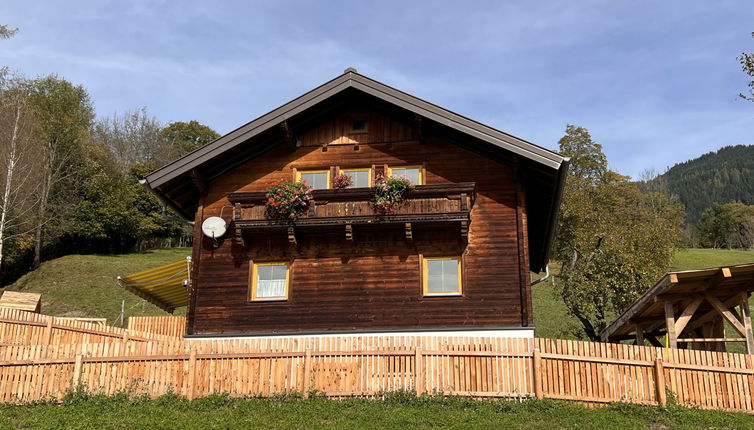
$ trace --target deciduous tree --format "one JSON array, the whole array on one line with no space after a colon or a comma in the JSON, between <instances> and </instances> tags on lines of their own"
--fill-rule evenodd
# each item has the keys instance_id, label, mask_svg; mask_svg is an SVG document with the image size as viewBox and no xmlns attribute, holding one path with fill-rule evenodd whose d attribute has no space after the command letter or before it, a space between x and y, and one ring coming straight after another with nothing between
<instances>
[{"instance_id":1,"label":"deciduous tree","mask_svg":"<svg viewBox=\"0 0 754 430\"><path fill-rule=\"evenodd\" d=\"M751 79L747 84L748 88L748 93L739 93L740 97L750 101L754 101L754 53L742 53L738 58L743 70ZM754 32L752 32L752 37L754 37Z\"/></svg>"},{"instance_id":2,"label":"deciduous tree","mask_svg":"<svg viewBox=\"0 0 754 430\"><path fill-rule=\"evenodd\" d=\"M4 260L4 245L14 239L29 233L33 227L31 216L37 205L37 192L39 185L39 146L37 141L34 120L28 104L29 96L28 82L21 78L0 72L0 268Z\"/></svg>"},{"instance_id":3,"label":"deciduous tree","mask_svg":"<svg viewBox=\"0 0 754 430\"><path fill-rule=\"evenodd\" d=\"M561 266L556 285L569 311L580 321L585 335L592 340L598 340L600 331L605 327L611 317L621 312L651 286L669 266L680 239L680 229L684 215L681 205L660 193L644 194L629 178L610 171L600 145L594 142L586 129L568 125L565 136L559 141L561 153L572 158L570 171L566 183L554 259Z\"/></svg>"},{"instance_id":4,"label":"deciduous tree","mask_svg":"<svg viewBox=\"0 0 754 430\"><path fill-rule=\"evenodd\" d=\"M94 111L87 91L81 86L76 86L66 80L51 75L32 81L30 101L38 125L41 154L40 159L42 176L40 182L39 197L35 233L35 242L33 267L40 265L44 234L54 231L53 236L58 236L64 228L63 221L68 219L69 211L75 206L77 190L80 184L85 160L84 144L94 117Z\"/></svg>"}]
</instances>

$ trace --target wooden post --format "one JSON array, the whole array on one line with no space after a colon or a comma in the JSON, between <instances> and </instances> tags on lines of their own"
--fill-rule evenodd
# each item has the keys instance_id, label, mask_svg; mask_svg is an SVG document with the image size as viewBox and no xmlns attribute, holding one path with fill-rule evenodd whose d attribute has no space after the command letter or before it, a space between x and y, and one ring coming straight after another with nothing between
<instances>
[{"instance_id":1,"label":"wooden post","mask_svg":"<svg viewBox=\"0 0 754 430\"><path fill-rule=\"evenodd\" d=\"M51 342L52 333L53 325L53 317L49 317L48 319L46 328L44 334L42 343L48 346Z\"/></svg>"},{"instance_id":2,"label":"wooden post","mask_svg":"<svg viewBox=\"0 0 754 430\"><path fill-rule=\"evenodd\" d=\"M75 390L80 383L82 368L82 363L83 355L80 353L75 356L75 360L73 373L72 380L72 389Z\"/></svg>"},{"instance_id":3,"label":"wooden post","mask_svg":"<svg viewBox=\"0 0 754 430\"><path fill-rule=\"evenodd\" d=\"M654 371L655 377L655 381L656 397L657 401L660 406L665 406L667 403L665 383L664 374L664 368L661 354L659 352L655 361Z\"/></svg>"},{"instance_id":4,"label":"wooden post","mask_svg":"<svg viewBox=\"0 0 754 430\"><path fill-rule=\"evenodd\" d=\"M747 350L747 354L754 354L754 336L752 330L751 318L750 314L750 310L748 302L748 295L744 294L742 297L740 305L741 317L745 330L746 346Z\"/></svg>"},{"instance_id":5,"label":"wooden post","mask_svg":"<svg viewBox=\"0 0 754 430\"><path fill-rule=\"evenodd\" d=\"M311 350L306 348L304 359L304 374L302 384L302 395L306 400L309 396L309 391L311 368Z\"/></svg>"},{"instance_id":6,"label":"wooden post","mask_svg":"<svg viewBox=\"0 0 754 430\"><path fill-rule=\"evenodd\" d=\"M644 333L643 326L637 324L635 327L635 335L636 345L641 346L645 345L644 344Z\"/></svg>"},{"instance_id":7,"label":"wooden post","mask_svg":"<svg viewBox=\"0 0 754 430\"><path fill-rule=\"evenodd\" d=\"M195 386L196 364L196 350L197 349L193 348L190 353L188 365L187 391L187 396L189 400L193 400L195 397Z\"/></svg>"},{"instance_id":8,"label":"wooden post","mask_svg":"<svg viewBox=\"0 0 754 430\"><path fill-rule=\"evenodd\" d=\"M121 312L119 317L120 319L120 327L123 327L124 323L125 304L125 300L123 298L121 306Z\"/></svg>"},{"instance_id":9,"label":"wooden post","mask_svg":"<svg viewBox=\"0 0 754 430\"><path fill-rule=\"evenodd\" d=\"M123 331L122 341L125 346L129 340L129 330L127 329Z\"/></svg>"},{"instance_id":10,"label":"wooden post","mask_svg":"<svg viewBox=\"0 0 754 430\"><path fill-rule=\"evenodd\" d=\"M414 374L415 378L414 385L417 396L421 395L424 391L424 370L422 364L422 352L418 347L415 351L415 357Z\"/></svg>"},{"instance_id":11,"label":"wooden post","mask_svg":"<svg viewBox=\"0 0 754 430\"><path fill-rule=\"evenodd\" d=\"M533 353L533 361L532 370L533 374L534 390L535 398L539 399L543 399L543 388L541 371L542 371L540 348L534 348Z\"/></svg>"},{"instance_id":12,"label":"wooden post","mask_svg":"<svg viewBox=\"0 0 754 430\"><path fill-rule=\"evenodd\" d=\"M666 324L667 332L667 346L671 348L677 348L677 335L675 331L675 324L674 307L672 301L665 301L664 303Z\"/></svg>"}]
</instances>

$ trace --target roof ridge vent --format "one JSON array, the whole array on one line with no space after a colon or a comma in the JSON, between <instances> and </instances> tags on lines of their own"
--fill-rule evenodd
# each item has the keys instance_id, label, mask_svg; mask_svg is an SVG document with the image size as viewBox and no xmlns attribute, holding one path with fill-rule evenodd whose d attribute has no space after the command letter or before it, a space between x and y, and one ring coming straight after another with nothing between
<instances>
[{"instance_id":1,"label":"roof ridge vent","mask_svg":"<svg viewBox=\"0 0 754 430\"><path fill-rule=\"evenodd\" d=\"M349 67L344 70L343 74L350 73L358 73L356 68L352 67Z\"/></svg>"}]
</instances>

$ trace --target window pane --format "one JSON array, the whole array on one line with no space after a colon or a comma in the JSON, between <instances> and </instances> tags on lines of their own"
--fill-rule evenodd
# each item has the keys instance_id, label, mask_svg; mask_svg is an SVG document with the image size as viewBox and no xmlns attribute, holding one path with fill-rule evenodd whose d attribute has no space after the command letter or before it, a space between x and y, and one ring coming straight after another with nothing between
<instances>
[{"instance_id":1,"label":"window pane","mask_svg":"<svg viewBox=\"0 0 754 430\"><path fill-rule=\"evenodd\" d=\"M258 280L271 280L272 278L272 267L274 266L264 265L260 265L262 266L257 266Z\"/></svg>"},{"instance_id":2,"label":"window pane","mask_svg":"<svg viewBox=\"0 0 754 430\"><path fill-rule=\"evenodd\" d=\"M302 181L309 185L314 189L327 189L327 178L328 174L327 172L311 173L304 173L302 172L300 177Z\"/></svg>"},{"instance_id":3,"label":"window pane","mask_svg":"<svg viewBox=\"0 0 754 430\"><path fill-rule=\"evenodd\" d=\"M457 260L443 260L443 280L444 292L459 292L458 283L458 264Z\"/></svg>"},{"instance_id":4,"label":"window pane","mask_svg":"<svg viewBox=\"0 0 754 430\"><path fill-rule=\"evenodd\" d=\"M351 187L369 187L369 170L361 170L359 171L349 171L345 172L346 175L352 178L352 183Z\"/></svg>"},{"instance_id":5,"label":"window pane","mask_svg":"<svg viewBox=\"0 0 754 430\"><path fill-rule=\"evenodd\" d=\"M412 184L416 185L420 185L420 168L392 168L392 177L400 177L402 176L408 179Z\"/></svg>"},{"instance_id":6,"label":"window pane","mask_svg":"<svg viewBox=\"0 0 754 430\"><path fill-rule=\"evenodd\" d=\"M444 259L442 260L427 260L427 293L431 294L444 293L460 293L458 278L458 259Z\"/></svg>"},{"instance_id":7,"label":"window pane","mask_svg":"<svg viewBox=\"0 0 754 430\"><path fill-rule=\"evenodd\" d=\"M287 266L285 265L261 265L257 267L257 283L256 298L285 297L286 278Z\"/></svg>"},{"instance_id":8,"label":"window pane","mask_svg":"<svg viewBox=\"0 0 754 430\"><path fill-rule=\"evenodd\" d=\"M427 293L440 293L444 292L443 290L442 275L428 275Z\"/></svg>"},{"instance_id":9,"label":"window pane","mask_svg":"<svg viewBox=\"0 0 754 430\"><path fill-rule=\"evenodd\" d=\"M279 280L285 280L286 278L287 266L283 265L277 265L273 266L268 266L272 268L272 278L270 279Z\"/></svg>"}]
</instances>

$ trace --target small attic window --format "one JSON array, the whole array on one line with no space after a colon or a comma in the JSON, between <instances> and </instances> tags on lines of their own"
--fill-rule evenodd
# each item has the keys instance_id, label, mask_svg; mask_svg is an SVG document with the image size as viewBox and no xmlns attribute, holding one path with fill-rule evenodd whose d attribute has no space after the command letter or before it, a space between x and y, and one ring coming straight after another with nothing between
<instances>
[{"instance_id":1,"label":"small attic window","mask_svg":"<svg viewBox=\"0 0 754 430\"><path fill-rule=\"evenodd\" d=\"M361 132L366 131L366 123L364 119L356 119L352 121L352 131L355 132Z\"/></svg>"}]
</instances>

